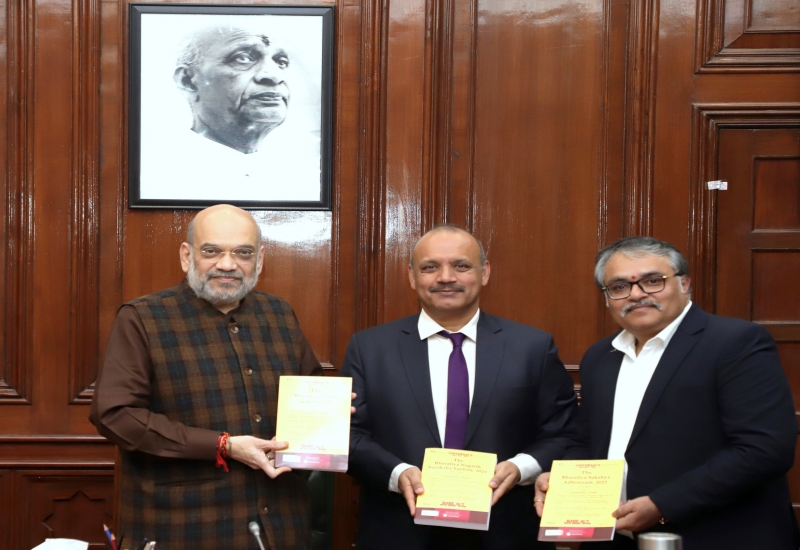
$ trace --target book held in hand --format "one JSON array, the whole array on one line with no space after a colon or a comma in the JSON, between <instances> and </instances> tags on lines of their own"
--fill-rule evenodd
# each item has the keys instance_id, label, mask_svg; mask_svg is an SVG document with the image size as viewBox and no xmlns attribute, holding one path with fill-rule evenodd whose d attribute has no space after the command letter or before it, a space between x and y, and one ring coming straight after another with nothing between
<instances>
[{"instance_id":1,"label":"book held in hand","mask_svg":"<svg viewBox=\"0 0 800 550\"><path fill-rule=\"evenodd\" d=\"M279 388L276 440L289 442L289 448L275 452L275 467L287 466L294 469L320 470L345 472L348 464L352 378L345 377L298 376L280 376Z\"/></svg>"},{"instance_id":2,"label":"book held in hand","mask_svg":"<svg viewBox=\"0 0 800 550\"><path fill-rule=\"evenodd\" d=\"M567 460L553 462L540 525L538 541L608 541L613 539L616 521L611 514L619 507L624 476L624 460Z\"/></svg>"},{"instance_id":3,"label":"book held in hand","mask_svg":"<svg viewBox=\"0 0 800 550\"><path fill-rule=\"evenodd\" d=\"M414 520L415 524L478 530L488 530L490 518L492 491L489 483L493 476L498 457L494 454L443 448L427 448L425 453L422 471L422 482L424 493L418 496Z\"/></svg>"}]
</instances>

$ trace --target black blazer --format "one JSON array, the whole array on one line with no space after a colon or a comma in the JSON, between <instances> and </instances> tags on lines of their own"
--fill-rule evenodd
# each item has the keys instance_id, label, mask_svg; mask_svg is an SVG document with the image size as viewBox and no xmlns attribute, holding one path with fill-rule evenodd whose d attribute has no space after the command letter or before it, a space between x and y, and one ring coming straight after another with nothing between
<instances>
[{"instance_id":1,"label":"black blazer","mask_svg":"<svg viewBox=\"0 0 800 550\"><path fill-rule=\"evenodd\" d=\"M442 446L435 417L429 373L427 340L420 340L416 315L356 333L350 341L341 374L353 377L356 412L352 418L348 473L361 483L358 548L415 550L426 548L429 528L415 525L403 497L388 490L390 474L397 465L404 462L421 467L425 448ZM465 443L467 449L498 454L498 463L521 453L530 454L547 472L553 459L561 458L571 437L567 431L575 414L576 401L572 380L558 357L551 335L537 329L481 312L477 329L475 384ZM483 536L485 547L495 549L537 548L538 518L532 505L533 486L517 486L501 498L492 511L489 532Z\"/></svg>"},{"instance_id":2,"label":"black blazer","mask_svg":"<svg viewBox=\"0 0 800 550\"><path fill-rule=\"evenodd\" d=\"M629 467L627 490L628 499L649 495L668 522L663 529L684 536L684 550L783 550L798 550L797 524L790 503L786 473L793 463L798 429L791 392L772 337L763 327L750 322L711 315L692 305L667 347L645 392L625 456ZM581 363L580 444L570 450L569 458L606 458L610 440L615 390L623 355L610 345L616 334L598 342L587 351Z\"/></svg>"}]
</instances>

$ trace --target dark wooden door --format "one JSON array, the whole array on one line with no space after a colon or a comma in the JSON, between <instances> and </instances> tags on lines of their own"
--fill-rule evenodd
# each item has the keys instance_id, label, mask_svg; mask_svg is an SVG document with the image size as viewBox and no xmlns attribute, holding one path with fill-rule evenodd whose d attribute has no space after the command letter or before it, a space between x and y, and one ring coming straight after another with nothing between
<instances>
[{"instance_id":1,"label":"dark wooden door","mask_svg":"<svg viewBox=\"0 0 800 550\"><path fill-rule=\"evenodd\" d=\"M718 174L720 179L728 181L728 190L717 192L717 209L715 290L714 303L718 314L752 320L766 327L776 340L781 359L797 403L800 396L800 125L776 128L764 127L762 117L747 121L739 120L739 125L724 128L719 133ZM796 465L790 474L795 510L800 499L800 472Z\"/></svg>"}]
</instances>

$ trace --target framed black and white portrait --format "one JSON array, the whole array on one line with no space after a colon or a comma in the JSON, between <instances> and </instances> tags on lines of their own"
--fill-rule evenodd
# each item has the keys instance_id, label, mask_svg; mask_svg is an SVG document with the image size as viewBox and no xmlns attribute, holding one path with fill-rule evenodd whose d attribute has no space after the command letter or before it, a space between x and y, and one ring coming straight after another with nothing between
<instances>
[{"instance_id":1,"label":"framed black and white portrait","mask_svg":"<svg viewBox=\"0 0 800 550\"><path fill-rule=\"evenodd\" d=\"M129 202L130 208L201 208L223 202L247 208L300 210L327 210L331 208L331 145L333 7L217 6L131 4L130 9L130 75Z\"/></svg>"}]
</instances>

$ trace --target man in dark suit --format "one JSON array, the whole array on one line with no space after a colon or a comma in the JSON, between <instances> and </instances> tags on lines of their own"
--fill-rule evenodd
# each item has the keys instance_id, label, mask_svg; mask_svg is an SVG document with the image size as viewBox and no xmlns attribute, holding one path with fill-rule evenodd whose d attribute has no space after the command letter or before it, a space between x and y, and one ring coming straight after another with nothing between
<instances>
[{"instance_id":1,"label":"man in dark suit","mask_svg":"<svg viewBox=\"0 0 800 550\"><path fill-rule=\"evenodd\" d=\"M480 244L471 234L454 226L438 226L415 243L408 270L410 283L421 301L422 313L357 333L350 342L341 375L353 377L356 412L352 418L349 473L361 482L358 549L403 550L484 548L493 550L537 548L538 522L532 506L534 479L556 459L561 457L570 438L566 431L575 411L575 397L572 381L559 359L551 334L479 311L480 290L489 281L490 267ZM494 478L485 480L494 490L489 532L414 525L415 497L423 492L420 469L426 447L444 447L496 453L498 458Z\"/></svg>"},{"instance_id":2,"label":"man in dark suit","mask_svg":"<svg viewBox=\"0 0 800 550\"><path fill-rule=\"evenodd\" d=\"M688 262L673 245L648 237L626 237L604 249L597 256L594 278L605 295L610 314L624 330L591 346L581 362L580 443L567 454L572 458L626 459L627 475L621 507L616 511L618 533L652 530L676 532L683 537L685 550L796 550L799 544L796 520L792 511L786 473L793 463L797 428L792 396L773 340L765 328L750 322L707 314L691 302ZM632 537L620 533L608 548L636 548ZM544 499L548 473L537 480L537 500Z\"/></svg>"}]
</instances>

